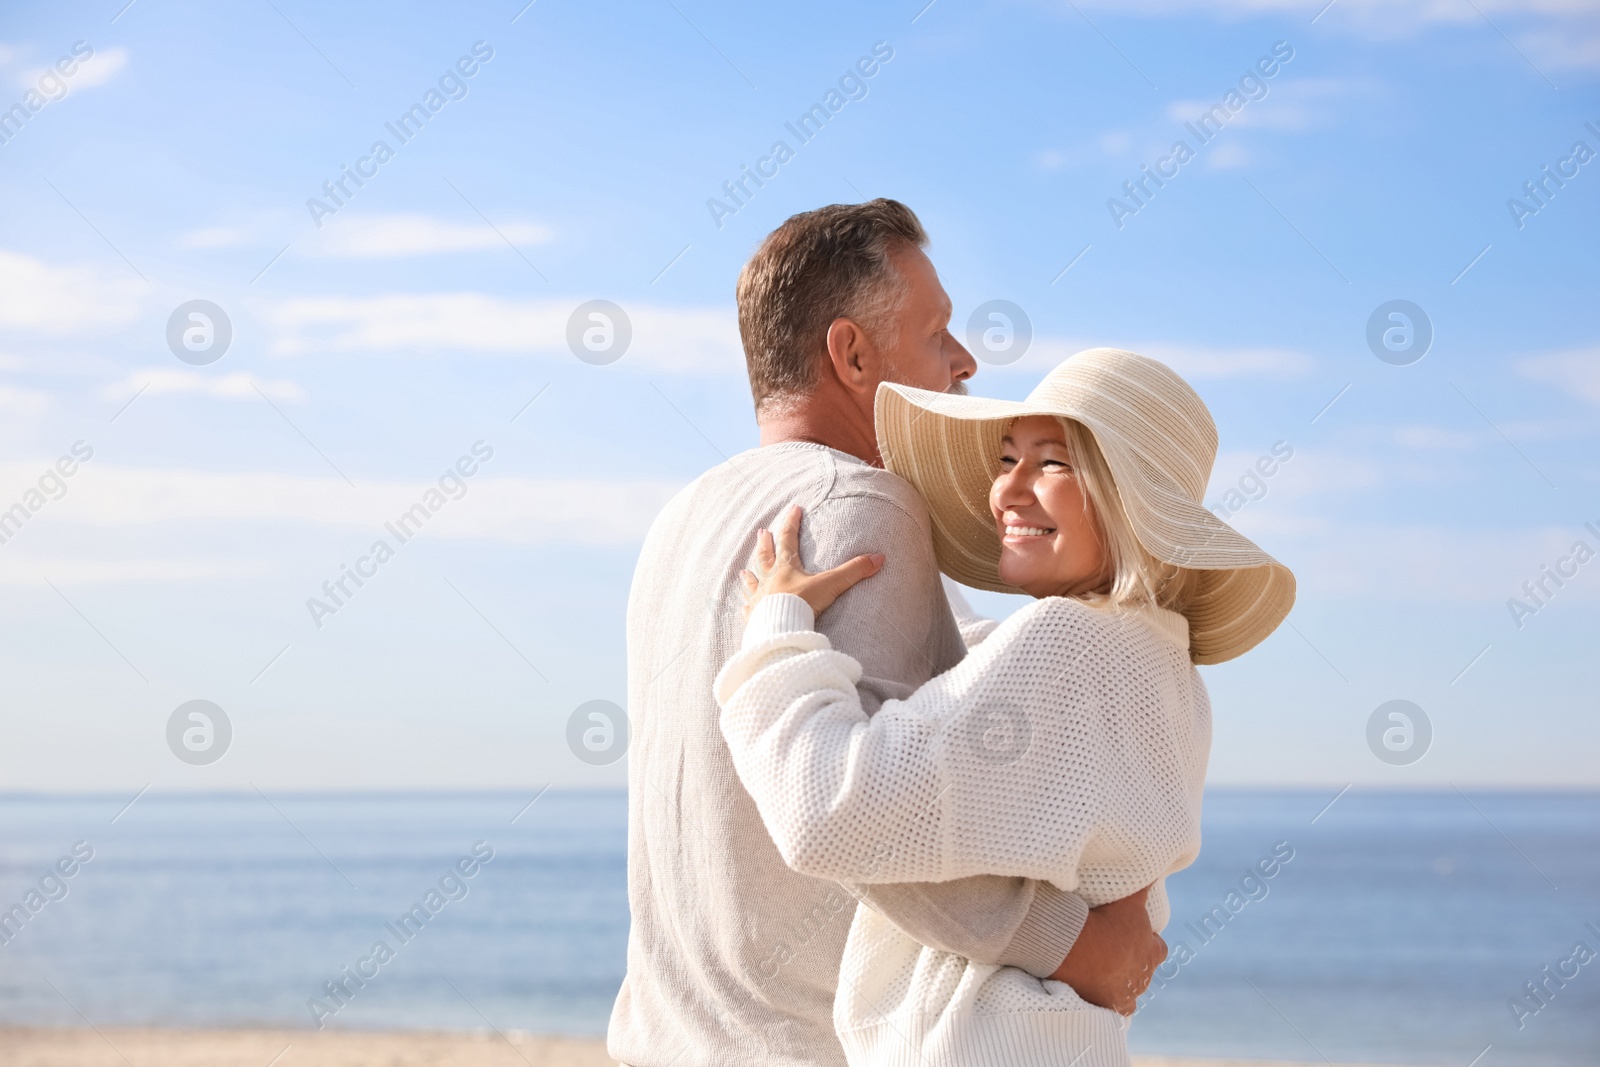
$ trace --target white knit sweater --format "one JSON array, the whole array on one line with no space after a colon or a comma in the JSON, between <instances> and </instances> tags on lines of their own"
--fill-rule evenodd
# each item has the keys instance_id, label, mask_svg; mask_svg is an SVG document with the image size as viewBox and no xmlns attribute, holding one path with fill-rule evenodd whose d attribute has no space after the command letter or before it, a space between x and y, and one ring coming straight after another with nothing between
<instances>
[{"instance_id":1,"label":"white knit sweater","mask_svg":"<svg viewBox=\"0 0 1600 1067\"><path fill-rule=\"evenodd\" d=\"M811 609L796 595L764 597L750 615L740 653L719 673L715 690L735 767L786 862L798 871L845 882L938 881L985 873L1045 879L1099 906L1155 884L1148 898L1152 922L1159 931L1169 916L1162 878L1192 862L1198 851L1201 796L1211 737L1207 692L1189 658L1187 621L1171 611L1110 612L1062 597L1038 600L1017 611L952 669L867 716L856 692L860 666L815 631ZM924 947L868 909L859 909L849 934L835 1004L834 1023L851 1065L945 1067L1124 1067L1129 1063L1124 1017L1086 1003L1064 984Z\"/></svg>"}]
</instances>

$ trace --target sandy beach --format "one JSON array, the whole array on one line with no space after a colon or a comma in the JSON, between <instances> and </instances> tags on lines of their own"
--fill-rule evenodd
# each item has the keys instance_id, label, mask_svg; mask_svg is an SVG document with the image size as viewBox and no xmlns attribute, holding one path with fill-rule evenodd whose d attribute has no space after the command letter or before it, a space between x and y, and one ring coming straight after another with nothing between
<instances>
[{"instance_id":1,"label":"sandy beach","mask_svg":"<svg viewBox=\"0 0 1600 1067\"><path fill-rule=\"evenodd\" d=\"M612 1067L600 1039L541 1036L514 1031L505 1034L293 1031L286 1030L76 1029L0 1028L0 1067L394 1067ZM1286 1062L1135 1058L1135 1067L1298 1067Z\"/></svg>"}]
</instances>

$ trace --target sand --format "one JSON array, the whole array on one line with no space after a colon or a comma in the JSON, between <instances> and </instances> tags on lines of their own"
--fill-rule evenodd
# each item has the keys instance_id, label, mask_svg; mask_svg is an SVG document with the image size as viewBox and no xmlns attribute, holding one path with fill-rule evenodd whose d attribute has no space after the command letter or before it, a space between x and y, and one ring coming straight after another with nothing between
<instances>
[{"instance_id":1,"label":"sand","mask_svg":"<svg viewBox=\"0 0 1600 1067\"><path fill-rule=\"evenodd\" d=\"M0 1028L0 1067L611 1067L602 1040L554 1037L512 1032L504 1034L319 1032L276 1030L84 1029L36 1029ZM1135 1058L1135 1067L1294 1067L1288 1064L1271 1065L1256 1061L1186 1060Z\"/></svg>"},{"instance_id":2,"label":"sand","mask_svg":"<svg viewBox=\"0 0 1600 1067\"><path fill-rule=\"evenodd\" d=\"M246 1030L121 1029L103 1027L99 1029L0 1029L0 1067L167 1067L333 1067L585 1067L613 1067L601 1040L536 1036L518 1032L478 1034Z\"/></svg>"}]
</instances>

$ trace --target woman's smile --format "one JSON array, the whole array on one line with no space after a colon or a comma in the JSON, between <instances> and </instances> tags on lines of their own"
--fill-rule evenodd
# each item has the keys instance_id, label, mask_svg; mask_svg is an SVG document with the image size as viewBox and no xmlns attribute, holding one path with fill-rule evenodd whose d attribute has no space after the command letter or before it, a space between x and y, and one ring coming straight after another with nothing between
<instances>
[{"instance_id":1,"label":"woman's smile","mask_svg":"<svg viewBox=\"0 0 1600 1067\"><path fill-rule=\"evenodd\" d=\"M1056 530L1052 527L1021 523L1015 523L1008 520L1004 526L1002 541L1007 544L1019 546L1038 543L1055 534Z\"/></svg>"}]
</instances>

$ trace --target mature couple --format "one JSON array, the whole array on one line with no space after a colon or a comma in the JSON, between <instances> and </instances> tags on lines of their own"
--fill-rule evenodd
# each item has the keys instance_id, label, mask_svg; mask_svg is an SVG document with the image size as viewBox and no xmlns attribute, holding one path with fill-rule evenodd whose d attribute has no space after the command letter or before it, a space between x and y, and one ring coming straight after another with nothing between
<instances>
[{"instance_id":1,"label":"mature couple","mask_svg":"<svg viewBox=\"0 0 1600 1067\"><path fill-rule=\"evenodd\" d=\"M1127 1065L1126 1020L1165 954L1163 878L1194 860L1210 734L1209 701L1194 666L1239 656L1271 632L1293 604L1293 575L1201 505L1218 438L1200 397L1161 363L1115 349L1089 349L1059 364L1022 403L964 396L975 362L948 330L952 306L925 254L922 225L904 205L883 199L798 214L769 235L740 275L737 305L762 442L692 482L657 517L639 559L628 610L631 930L627 974L610 1022L609 1053L631 1067L786 1065ZM972 587L1031 594L1035 600L1000 624L976 617L940 572Z\"/></svg>"}]
</instances>

